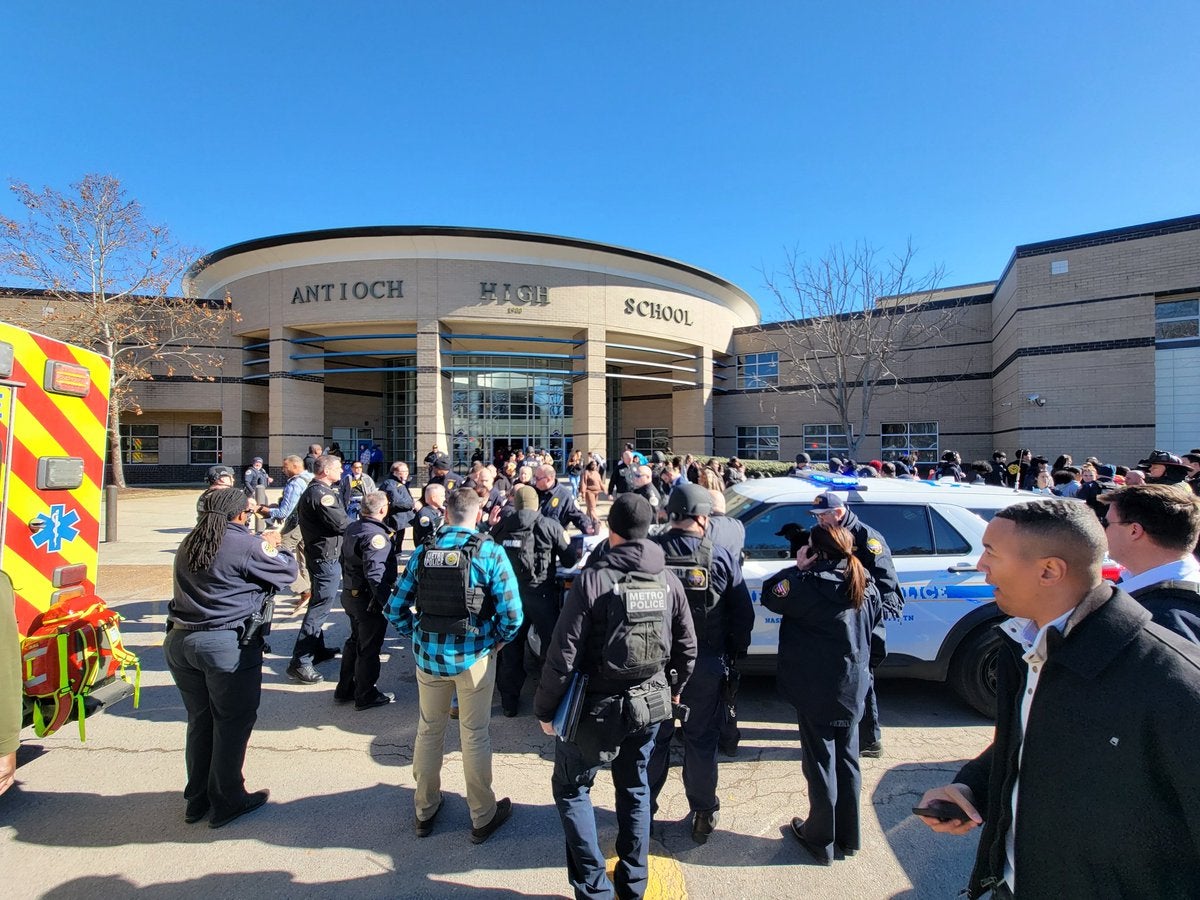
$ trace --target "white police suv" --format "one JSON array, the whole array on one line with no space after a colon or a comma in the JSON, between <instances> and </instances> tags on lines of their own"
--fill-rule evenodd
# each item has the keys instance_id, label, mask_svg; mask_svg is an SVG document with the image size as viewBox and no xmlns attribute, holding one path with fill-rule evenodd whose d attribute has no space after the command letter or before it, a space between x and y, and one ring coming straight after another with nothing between
<instances>
[{"instance_id":1,"label":"white police suv","mask_svg":"<svg viewBox=\"0 0 1200 900\"><path fill-rule=\"evenodd\" d=\"M794 561L785 526L792 522L811 529L817 522L810 512L815 496L829 489L843 492L848 506L860 519L880 532L889 545L906 602L902 620L886 622L888 655L876 675L947 681L966 702L985 714L994 716L996 655L1000 639L991 626L1005 618L993 601L993 590L975 566L982 552L982 534L995 512L1011 504L1039 499L1039 495L997 487L902 479L859 478L814 472L798 476L747 480L726 491L727 514L742 521L746 530L744 575L755 605L756 619L746 670L773 671L778 644L779 617L760 605L762 581Z\"/></svg>"}]
</instances>

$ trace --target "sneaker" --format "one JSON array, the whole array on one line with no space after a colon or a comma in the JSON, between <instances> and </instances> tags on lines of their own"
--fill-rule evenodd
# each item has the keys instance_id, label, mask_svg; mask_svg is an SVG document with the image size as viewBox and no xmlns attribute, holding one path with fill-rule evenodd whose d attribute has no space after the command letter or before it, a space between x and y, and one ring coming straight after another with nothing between
<instances>
[{"instance_id":1,"label":"sneaker","mask_svg":"<svg viewBox=\"0 0 1200 900\"><path fill-rule=\"evenodd\" d=\"M710 812L698 812L694 814L691 832L692 839L698 844L705 844L719 822L719 811L714 810Z\"/></svg>"},{"instance_id":2,"label":"sneaker","mask_svg":"<svg viewBox=\"0 0 1200 900\"><path fill-rule=\"evenodd\" d=\"M287 672L288 676L295 680L305 684L316 684L324 681L324 677L310 665L302 666L297 666L293 664L288 667Z\"/></svg>"},{"instance_id":3,"label":"sneaker","mask_svg":"<svg viewBox=\"0 0 1200 900\"><path fill-rule=\"evenodd\" d=\"M881 741L876 741L860 748L860 757L873 758L881 758L884 754L883 746Z\"/></svg>"},{"instance_id":4,"label":"sneaker","mask_svg":"<svg viewBox=\"0 0 1200 900\"><path fill-rule=\"evenodd\" d=\"M265 804L269 796L269 790L262 790L247 795L242 804L231 812L219 815L215 814L208 826L213 829L220 828L247 813L254 811Z\"/></svg>"},{"instance_id":5,"label":"sneaker","mask_svg":"<svg viewBox=\"0 0 1200 900\"><path fill-rule=\"evenodd\" d=\"M424 820L415 817L415 833L418 838L422 838L430 836L434 829L435 820L443 804L439 803L430 817Z\"/></svg>"},{"instance_id":6,"label":"sneaker","mask_svg":"<svg viewBox=\"0 0 1200 900\"><path fill-rule=\"evenodd\" d=\"M510 798L502 798L497 804L496 812L491 820L486 825L471 829L470 839L473 844L481 844L487 840L511 817L512 807Z\"/></svg>"},{"instance_id":7,"label":"sneaker","mask_svg":"<svg viewBox=\"0 0 1200 900\"><path fill-rule=\"evenodd\" d=\"M355 706L356 710L361 711L389 704L396 698L393 693L376 690L373 695L362 701L356 701Z\"/></svg>"}]
</instances>

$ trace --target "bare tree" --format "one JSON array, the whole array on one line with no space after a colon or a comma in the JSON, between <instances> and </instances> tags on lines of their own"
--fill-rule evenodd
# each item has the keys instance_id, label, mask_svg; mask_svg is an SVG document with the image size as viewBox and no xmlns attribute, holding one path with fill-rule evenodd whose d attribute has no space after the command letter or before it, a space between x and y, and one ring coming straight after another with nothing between
<instances>
[{"instance_id":1,"label":"bare tree","mask_svg":"<svg viewBox=\"0 0 1200 900\"><path fill-rule=\"evenodd\" d=\"M910 244L897 256L885 257L864 241L851 247L834 246L820 259L802 261L794 250L788 253L783 270L767 276L767 286L778 302L786 320L770 326L763 334L780 353L780 387L807 388L815 402L827 406L845 432L850 457L854 457L868 427L872 404L882 388L905 385L895 370L909 352L935 341L956 318L953 306L931 305L942 278L941 266L917 275L912 271L915 252ZM783 374L790 365L790 382Z\"/></svg>"},{"instance_id":2,"label":"bare tree","mask_svg":"<svg viewBox=\"0 0 1200 900\"><path fill-rule=\"evenodd\" d=\"M176 243L165 226L147 222L139 201L128 197L119 180L111 176L88 174L65 194L48 187L36 192L26 183L10 182L10 188L27 213L23 222L0 215L0 269L35 288L43 302L25 304L21 325L98 351L114 359L114 368L109 420L110 457L115 484L125 485L120 443L121 413L141 414L136 389L157 374L169 377L179 372L200 380L212 380L211 371L223 362L215 347L233 313L227 299L224 305L173 295L172 289L197 252Z\"/></svg>"}]
</instances>

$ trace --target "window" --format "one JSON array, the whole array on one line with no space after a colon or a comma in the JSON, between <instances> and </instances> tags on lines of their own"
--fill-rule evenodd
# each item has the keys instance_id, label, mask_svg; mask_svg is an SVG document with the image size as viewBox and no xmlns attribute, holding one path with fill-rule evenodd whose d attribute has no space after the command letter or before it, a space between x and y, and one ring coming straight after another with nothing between
<instances>
[{"instance_id":1,"label":"window","mask_svg":"<svg viewBox=\"0 0 1200 900\"><path fill-rule=\"evenodd\" d=\"M910 454L916 457L919 462L938 462L938 422L907 422L905 423L884 423L881 428L882 450L884 461L891 461Z\"/></svg>"},{"instance_id":2,"label":"window","mask_svg":"<svg viewBox=\"0 0 1200 900\"><path fill-rule=\"evenodd\" d=\"M736 455L741 459L766 460L779 460L779 426L740 426L737 428Z\"/></svg>"},{"instance_id":3,"label":"window","mask_svg":"<svg viewBox=\"0 0 1200 900\"><path fill-rule=\"evenodd\" d=\"M221 462L222 449L221 444L221 425L189 425L189 462L193 465L211 465Z\"/></svg>"},{"instance_id":4,"label":"window","mask_svg":"<svg viewBox=\"0 0 1200 900\"><path fill-rule=\"evenodd\" d=\"M848 457L848 442L845 428L840 425L805 425L803 431L804 449L814 462L828 463L831 455L844 460Z\"/></svg>"},{"instance_id":5,"label":"window","mask_svg":"<svg viewBox=\"0 0 1200 900\"><path fill-rule=\"evenodd\" d=\"M126 464L157 464L159 456L159 425L122 423L120 427L121 461Z\"/></svg>"},{"instance_id":6,"label":"window","mask_svg":"<svg viewBox=\"0 0 1200 900\"><path fill-rule=\"evenodd\" d=\"M739 355L737 369L737 389L759 389L778 385L778 353L774 351Z\"/></svg>"},{"instance_id":7,"label":"window","mask_svg":"<svg viewBox=\"0 0 1200 900\"><path fill-rule=\"evenodd\" d=\"M648 429L635 429L635 448L648 457L655 451L661 451L665 453L669 452L669 441L668 428L652 428Z\"/></svg>"},{"instance_id":8,"label":"window","mask_svg":"<svg viewBox=\"0 0 1200 900\"><path fill-rule=\"evenodd\" d=\"M1157 342L1200 337L1200 298L1186 299L1157 302L1155 306L1155 335Z\"/></svg>"},{"instance_id":9,"label":"window","mask_svg":"<svg viewBox=\"0 0 1200 900\"><path fill-rule=\"evenodd\" d=\"M970 545L956 530L937 513L922 504L884 504L864 503L852 505L853 512L863 521L880 532L894 557L946 555L960 555L970 552ZM778 533L787 523L798 523L810 528L816 523L811 514L811 504L767 504L760 515L744 521L746 530L745 551L748 559L767 560L784 560L792 557L788 540ZM935 523L931 531L931 514Z\"/></svg>"}]
</instances>

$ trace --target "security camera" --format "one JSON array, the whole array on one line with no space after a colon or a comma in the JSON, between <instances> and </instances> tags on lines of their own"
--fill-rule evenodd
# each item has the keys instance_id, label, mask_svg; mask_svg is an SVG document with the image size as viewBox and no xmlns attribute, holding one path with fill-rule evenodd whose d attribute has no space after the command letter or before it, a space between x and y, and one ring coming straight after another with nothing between
<instances>
[{"instance_id":1,"label":"security camera","mask_svg":"<svg viewBox=\"0 0 1200 900\"><path fill-rule=\"evenodd\" d=\"M1045 407L1047 400L1038 394L1031 394L1025 399L1031 404L1040 407Z\"/></svg>"}]
</instances>

